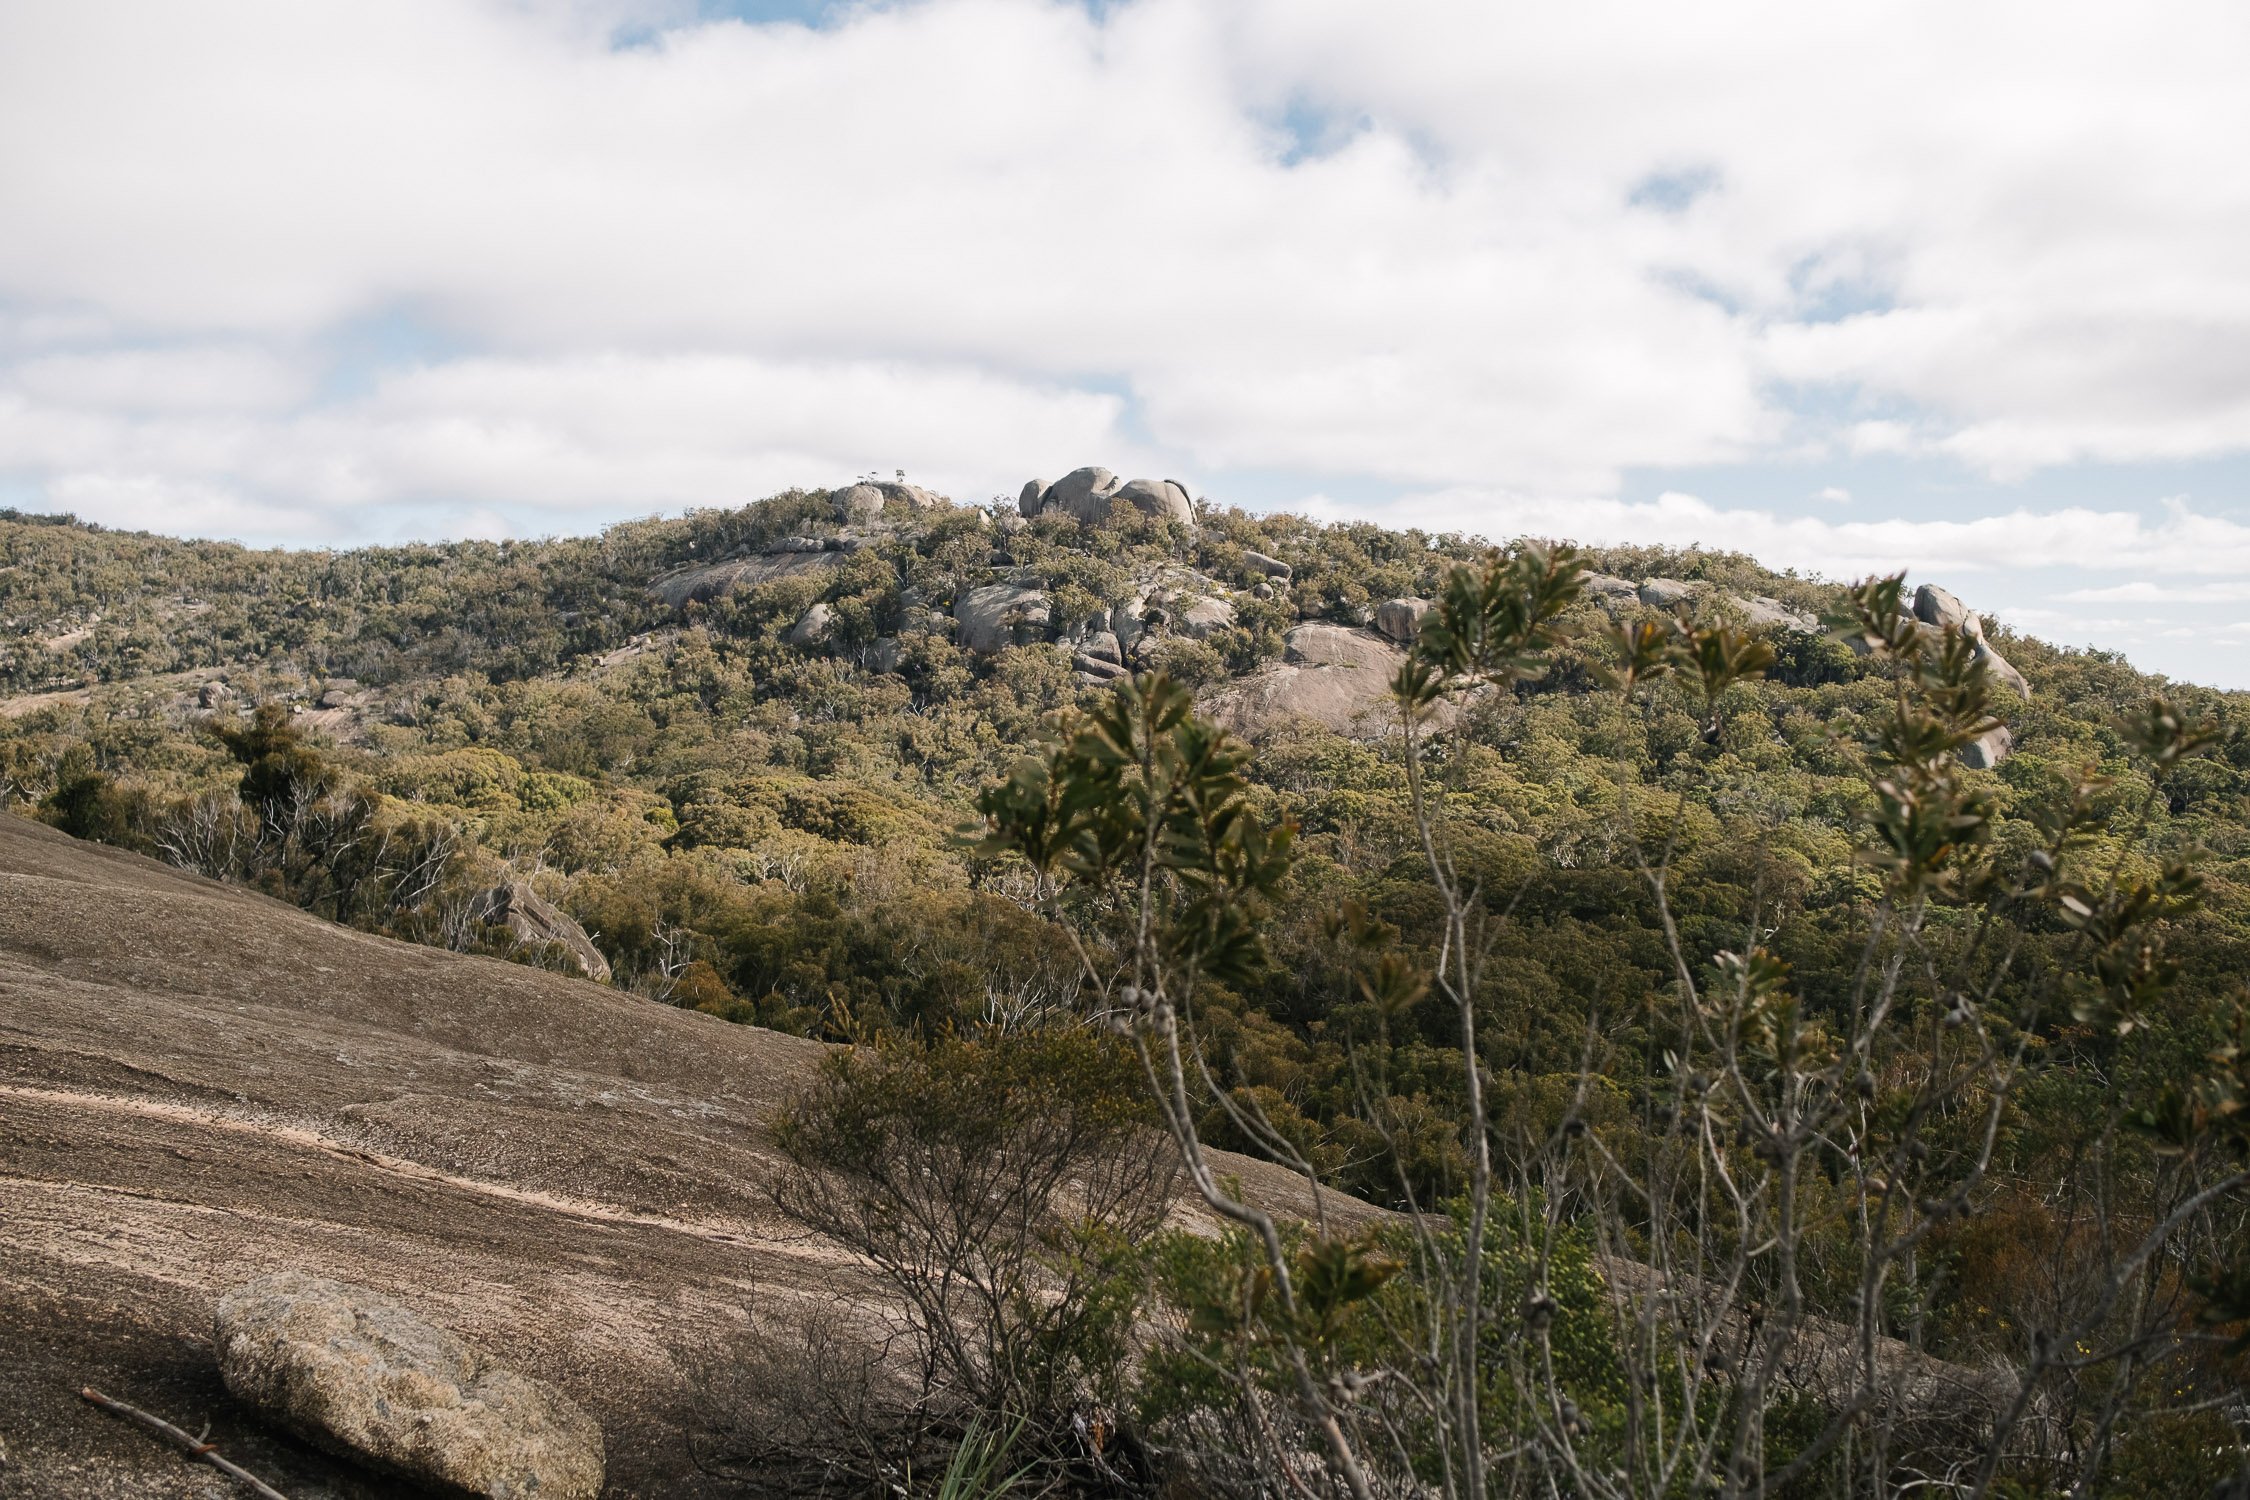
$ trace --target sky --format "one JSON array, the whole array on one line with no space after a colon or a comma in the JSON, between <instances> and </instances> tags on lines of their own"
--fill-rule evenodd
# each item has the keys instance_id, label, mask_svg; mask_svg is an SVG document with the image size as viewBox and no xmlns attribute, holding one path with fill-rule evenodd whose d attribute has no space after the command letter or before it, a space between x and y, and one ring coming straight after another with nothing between
<instances>
[{"instance_id":1,"label":"sky","mask_svg":"<svg viewBox=\"0 0 2250 1500\"><path fill-rule=\"evenodd\" d=\"M1838 580L1905 568L2019 630L2193 681L2250 688L2250 6L2226 3L1518 3L1514 0L907 0L383 0L8 0L0 6L0 504L169 533L302 545L589 532L608 522L891 472L978 503L1086 463L1182 481L1212 501L1485 535L1702 545Z\"/></svg>"}]
</instances>

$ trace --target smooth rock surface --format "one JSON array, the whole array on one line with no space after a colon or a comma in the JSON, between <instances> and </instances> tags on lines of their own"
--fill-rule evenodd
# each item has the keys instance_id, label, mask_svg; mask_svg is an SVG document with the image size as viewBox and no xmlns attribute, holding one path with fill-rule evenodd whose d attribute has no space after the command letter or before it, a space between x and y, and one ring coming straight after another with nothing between
<instances>
[{"instance_id":1,"label":"smooth rock surface","mask_svg":"<svg viewBox=\"0 0 2250 1500\"><path fill-rule=\"evenodd\" d=\"M1964 766L1974 769L1989 769L1997 766L2011 755L2014 747L2012 731L2004 725L1998 726L1973 740L1959 751L1959 758Z\"/></svg>"},{"instance_id":2,"label":"smooth rock surface","mask_svg":"<svg viewBox=\"0 0 2250 1500\"><path fill-rule=\"evenodd\" d=\"M1404 655L1394 645L1364 630L1314 621L1297 625L1284 636L1284 664L1300 666L1334 666L1361 669L1387 677L1404 661Z\"/></svg>"},{"instance_id":3,"label":"smooth rock surface","mask_svg":"<svg viewBox=\"0 0 2250 1500\"><path fill-rule=\"evenodd\" d=\"M1628 579L1597 573L1589 573L1582 576L1582 586L1585 594L1606 609L1612 610L1637 603L1639 599L1638 586Z\"/></svg>"},{"instance_id":4,"label":"smooth rock surface","mask_svg":"<svg viewBox=\"0 0 2250 1500\"><path fill-rule=\"evenodd\" d=\"M858 482L833 492L832 499L837 520L846 524L865 524L880 518L883 510L885 498L882 490L872 483Z\"/></svg>"},{"instance_id":5,"label":"smooth rock surface","mask_svg":"<svg viewBox=\"0 0 2250 1500\"><path fill-rule=\"evenodd\" d=\"M297 1271L261 1276L220 1296L214 1317L214 1342L227 1389L298 1434L440 1491L501 1500L591 1500L600 1493L605 1468L602 1433L594 1421L554 1387L516 1372L449 1333L370 1292Z\"/></svg>"},{"instance_id":6,"label":"smooth rock surface","mask_svg":"<svg viewBox=\"0 0 2250 1500\"><path fill-rule=\"evenodd\" d=\"M876 487L886 500L899 501L918 511L934 510L949 503L945 497L919 486L901 481L878 481Z\"/></svg>"},{"instance_id":7,"label":"smooth rock surface","mask_svg":"<svg viewBox=\"0 0 2250 1500\"><path fill-rule=\"evenodd\" d=\"M1992 677L2027 701L2032 695L2027 679L1980 635L1976 639L1978 656L1984 663Z\"/></svg>"},{"instance_id":8,"label":"smooth rock surface","mask_svg":"<svg viewBox=\"0 0 2250 1500\"><path fill-rule=\"evenodd\" d=\"M1279 559L1255 550L1246 550L1242 556L1246 569L1285 582L1293 578L1293 569L1291 565Z\"/></svg>"},{"instance_id":9,"label":"smooth rock surface","mask_svg":"<svg viewBox=\"0 0 2250 1500\"><path fill-rule=\"evenodd\" d=\"M803 649L818 649L826 644L834 628L834 610L827 602L819 602L812 605L792 626L785 638L788 644Z\"/></svg>"},{"instance_id":10,"label":"smooth rock surface","mask_svg":"<svg viewBox=\"0 0 2250 1500\"><path fill-rule=\"evenodd\" d=\"M1175 608L1175 622L1182 633L1198 639L1231 627L1236 621L1235 607L1226 600L1214 597L1203 597L1178 603Z\"/></svg>"},{"instance_id":11,"label":"smooth rock surface","mask_svg":"<svg viewBox=\"0 0 2250 1500\"><path fill-rule=\"evenodd\" d=\"M1098 522L1107 519L1111 501L1121 484L1112 471L1100 466L1088 466L1072 471L1044 490L1037 512L1059 511L1083 522Z\"/></svg>"},{"instance_id":12,"label":"smooth rock surface","mask_svg":"<svg viewBox=\"0 0 2250 1500\"><path fill-rule=\"evenodd\" d=\"M1120 487L1112 498L1126 501L1145 514L1162 519L1170 519L1190 525L1194 525L1194 508L1186 488L1176 481L1136 479Z\"/></svg>"},{"instance_id":13,"label":"smooth rock surface","mask_svg":"<svg viewBox=\"0 0 2250 1500\"><path fill-rule=\"evenodd\" d=\"M1253 737L1292 719L1313 720L1341 734L1365 738L1378 738L1396 727L1396 713L1390 695L1391 682L1405 655L1397 646L1374 633L1323 622L1306 622L1287 632L1283 663L1220 690L1206 707L1220 722L1239 733Z\"/></svg>"},{"instance_id":14,"label":"smooth rock surface","mask_svg":"<svg viewBox=\"0 0 2250 1500\"><path fill-rule=\"evenodd\" d=\"M837 566L845 559L842 551L777 551L689 567L660 578L649 585L649 594L677 610L692 602L704 602L798 572Z\"/></svg>"},{"instance_id":15,"label":"smooth rock surface","mask_svg":"<svg viewBox=\"0 0 2250 1500\"><path fill-rule=\"evenodd\" d=\"M1384 636L1402 645L1410 644L1418 633L1421 620L1433 607L1431 600L1418 597L1403 597L1387 600L1376 607L1374 620L1375 626Z\"/></svg>"},{"instance_id":16,"label":"smooth rock surface","mask_svg":"<svg viewBox=\"0 0 2250 1500\"><path fill-rule=\"evenodd\" d=\"M1082 651L1073 655L1073 665L1080 676L1089 682L1104 683L1130 676L1129 669L1119 662L1092 656Z\"/></svg>"},{"instance_id":17,"label":"smooth rock surface","mask_svg":"<svg viewBox=\"0 0 2250 1500\"><path fill-rule=\"evenodd\" d=\"M1035 584L1007 582L966 590L956 602L954 616L958 623L958 643L966 649L988 655L1030 640L1044 638L1050 623L1050 609L1046 593Z\"/></svg>"},{"instance_id":18,"label":"smooth rock surface","mask_svg":"<svg viewBox=\"0 0 2250 1500\"><path fill-rule=\"evenodd\" d=\"M1020 515L1027 519L1037 516L1041 512L1043 498L1048 487L1047 482L1035 477L1025 484L1019 494L1017 505Z\"/></svg>"},{"instance_id":19,"label":"smooth rock surface","mask_svg":"<svg viewBox=\"0 0 2250 1500\"><path fill-rule=\"evenodd\" d=\"M1695 592L1694 585L1684 581L1668 579L1647 579L1638 586L1637 595L1642 604L1654 609L1670 610L1690 600Z\"/></svg>"},{"instance_id":20,"label":"smooth rock surface","mask_svg":"<svg viewBox=\"0 0 2250 1500\"><path fill-rule=\"evenodd\" d=\"M1958 598L1943 588L1928 583L1917 587L1912 608L1916 619L1941 629L1954 628L1973 638L1981 638L1983 631L1981 619L1967 608Z\"/></svg>"},{"instance_id":21,"label":"smooth rock surface","mask_svg":"<svg viewBox=\"0 0 2250 1500\"><path fill-rule=\"evenodd\" d=\"M1809 630L1817 628L1817 622L1780 601L1766 596L1729 596L1729 602L1752 631L1760 631L1778 628Z\"/></svg>"}]
</instances>

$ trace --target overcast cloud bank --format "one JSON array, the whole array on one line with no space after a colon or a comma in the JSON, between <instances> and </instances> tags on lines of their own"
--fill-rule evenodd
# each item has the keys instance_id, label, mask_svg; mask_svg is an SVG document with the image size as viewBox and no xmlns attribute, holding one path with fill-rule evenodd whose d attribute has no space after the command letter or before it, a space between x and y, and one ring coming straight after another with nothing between
<instances>
[{"instance_id":1,"label":"overcast cloud bank","mask_svg":"<svg viewBox=\"0 0 2250 1500\"><path fill-rule=\"evenodd\" d=\"M842 10L817 29L630 3L33 3L0 13L0 498L153 529L304 542L567 529L890 468L971 499L1085 462L1197 477L1210 494L1464 530L1717 545L1836 576L1900 566L1959 580L2028 628L2123 647L2151 666L2238 684L2229 635L2249 613L2250 245L2250 12L2238 5L1569 6L1146 0L1090 11L1044 0L959 0ZM1713 474L1801 474L1793 503L1730 495ZM2064 481L2100 470L2098 504ZM2186 495L2166 465L2204 464Z\"/></svg>"}]
</instances>

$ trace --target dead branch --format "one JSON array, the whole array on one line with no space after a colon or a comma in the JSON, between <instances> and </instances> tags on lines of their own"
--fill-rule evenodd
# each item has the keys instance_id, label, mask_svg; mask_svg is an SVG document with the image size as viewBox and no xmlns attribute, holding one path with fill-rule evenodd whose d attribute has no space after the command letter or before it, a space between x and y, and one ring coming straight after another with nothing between
<instances>
[{"instance_id":1,"label":"dead branch","mask_svg":"<svg viewBox=\"0 0 2250 1500\"><path fill-rule=\"evenodd\" d=\"M131 1420L180 1446L191 1459L200 1458L247 1486L256 1494L268 1500L287 1500L286 1496L218 1453L213 1445L146 1411L108 1396L89 1386L81 1389L82 1398L101 1409Z\"/></svg>"}]
</instances>

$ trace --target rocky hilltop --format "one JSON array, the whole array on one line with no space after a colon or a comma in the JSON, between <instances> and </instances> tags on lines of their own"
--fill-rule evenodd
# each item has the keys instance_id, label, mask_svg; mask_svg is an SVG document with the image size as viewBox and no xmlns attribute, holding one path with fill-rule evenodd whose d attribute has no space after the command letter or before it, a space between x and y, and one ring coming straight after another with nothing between
<instances>
[{"instance_id":1,"label":"rocky hilltop","mask_svg":"<svg viewBox=\"0 0 2250 1500\"><path fill-rule=\"evenodd\" d=\"M1215 1083L1322 1158L1331 1220L1443 1200L1456 1146L1444 1087L1460 1038L1437 1008L1401 999L1386 1117L1411 1124L1395 1160L1365 1134L1364 980L1338 956L1339 932L1435 952L1430 882L1387 688L1460 566L1484 566L1484 540L1230 511L1176 482L1086 468L979 506L876 478L566 540L269 553L0 513L0 1493L209 1496L218 1480L75 1394L88 1384L183 1423L298 1496L391 1493L369 1461L430 1476L479 1474L500 1450L535 1453L556 1494L697 1495L697 1397L768 1310L876 1306L877 1281L839 1247L780 1220L775 1117L834 1043L1034 1035L1106 1004L1024 867L961 835L982 794L1123 678L1161 670L1253 743L1240 795L1256 827L1295 829L1289 878L1257 918L1266 960L1207 997ZM1749 924L1816 1005L1850 993L1869 900L1868 809L1907 668L1833 626L1851 589L1720 552L1589 548L1583 592L1523 679L1466 684L1443 705L1447 823L1505 923L1479 1002L1507 1024L1479 1033L1517 1150L1556 1129L1554 1081L1592 1068L1603 1130L1628 1154L1652 1148L1671 1087L1646 1026L1680 979L1624 829L1634 807L1674 820L1685 963L1727 958ZM1976 732L1943 739L1941 782L1979 809L2000 855L2044 847L2046 805L2086 774L2145 803L2144 848L2209 850L2200 913L2178 928L2179 989L2198 1007L2237 994L2250 932L2250 753L2245 703L2015 634L1919 579L1882 629L1983 663ZM1981 1409L2039 1311L2038 1282L1957 1240L1926 1355L1884 1348L1930 1412ZM1756 637L1755 669L1714 695L1687 665L1624 705L1612 690L1615 623L1739 650L1742 640L1670 629L1683 617ZM399 1372L412 1400L339 1399L317 1423L283 1394L344 1369ZM2191 719L2205 753L2150 782L2132 746ZM2030 1100L2033 1145L2100 1125L2064 1091ZM1804 1391L1832 1396L1841 1344L1815 1327ZM1228 1160L1269 1203L1302 1208L1294 1178ZM2068 1185L2079 1160L2060 1145L2009 1180ZM1599 1269L1611 1290L1685 1290L1614 1259ZM2041 973L2072 941L2061 923L2028 935ZM520 1417L513 1439L453 1416L470 1408ZM2050 1223L2011 1199L1994 1224Z\"/></svg>"}]
</instances>

